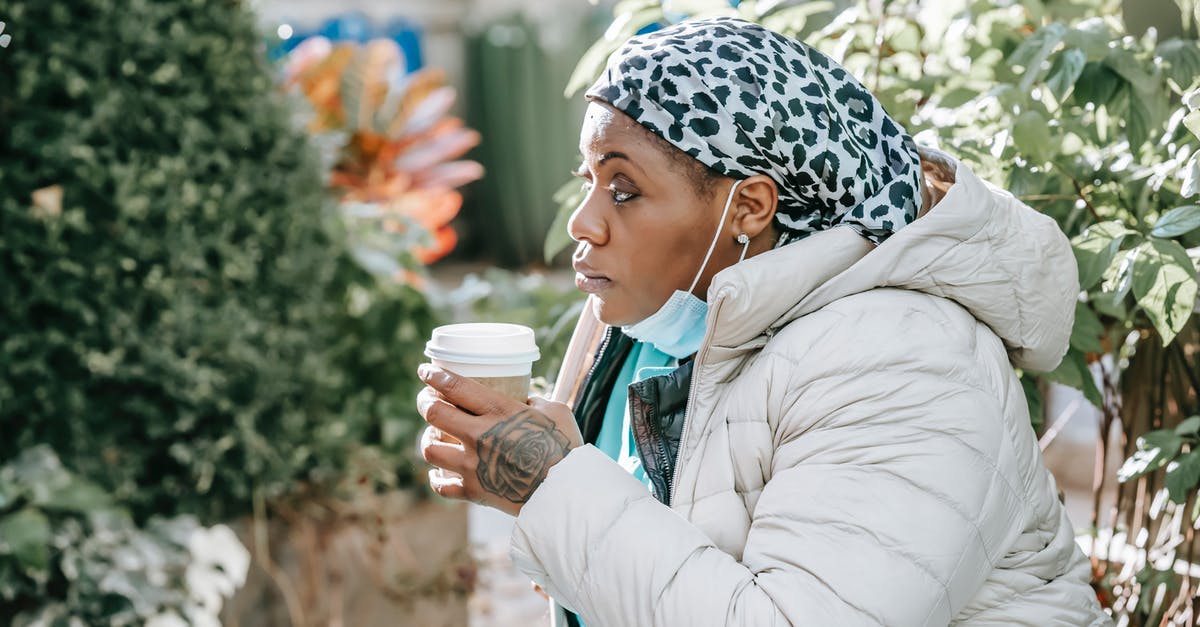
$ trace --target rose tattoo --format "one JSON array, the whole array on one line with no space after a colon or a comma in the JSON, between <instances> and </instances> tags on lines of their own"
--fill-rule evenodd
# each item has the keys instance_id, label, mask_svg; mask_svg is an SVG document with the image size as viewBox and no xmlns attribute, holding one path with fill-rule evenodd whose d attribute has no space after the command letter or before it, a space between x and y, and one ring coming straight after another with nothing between
<instances>
[{"instance_id":1,"label":"rose tattoo","mask_svg":"<svg viewBox=\"0 0 1200 627\"><path fill-rule=\"evenodd\" d=\"M570 449L568 437L548 417L532 409L525 409L513 416L499 422L479 437L477 445L479 460L476 473L482 488L515 503L525 503L544 479L549 467L566 456Z\"/></svg>"}]
</instances>

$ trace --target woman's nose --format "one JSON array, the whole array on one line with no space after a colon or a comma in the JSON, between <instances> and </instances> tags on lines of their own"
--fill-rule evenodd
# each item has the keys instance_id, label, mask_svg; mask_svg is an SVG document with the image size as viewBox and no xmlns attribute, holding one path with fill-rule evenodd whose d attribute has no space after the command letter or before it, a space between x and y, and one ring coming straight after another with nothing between
<instances>
[{"instance_id":1,"label":"woman's nose","mask_svg":"<svg viewBox=\"0 0 1200 627\"><path fill-rule=\"evenodd\" d=\"M593 194L590 192L572 214L568 222L568 233L572 239L578 242L586 242L594 246L603 246L608 240L608 229L600 207L594 206L598 203L593 202Z\"/></svg>"}]
</instances>

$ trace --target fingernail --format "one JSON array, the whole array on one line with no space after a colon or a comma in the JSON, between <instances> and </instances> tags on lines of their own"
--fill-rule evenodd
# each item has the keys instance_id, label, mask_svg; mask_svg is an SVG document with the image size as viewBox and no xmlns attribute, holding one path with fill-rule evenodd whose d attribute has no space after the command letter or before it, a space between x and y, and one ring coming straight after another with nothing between
<instances>
[{"instance_id":1,"label":"fingernail","mask_svg":"<svg viewBox=\"0 0 1200 627\"><path fill-rule=\"evenodd\" d=\"M418 368L418 377L423 381L428 381L430 375L431 365L429 364L421 364Z\"/></svg>"}]
</instances>

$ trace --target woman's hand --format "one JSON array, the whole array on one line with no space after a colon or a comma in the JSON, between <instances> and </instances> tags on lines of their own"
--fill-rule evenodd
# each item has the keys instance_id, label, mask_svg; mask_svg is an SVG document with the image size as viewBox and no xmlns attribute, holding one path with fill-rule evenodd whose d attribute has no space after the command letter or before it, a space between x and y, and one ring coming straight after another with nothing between
<instances>
[{"instance_id":1,"label":"woman's hand","mask_svg":"<svg viewBox=\"0 0 1200 627\"><path fill-rule=\"evenodd\" d=\"M583 442L572 412L565 404L532 397L527 404L516 401L474 381L424 363L417 373L427 387L417 397L417 409L429 425L422 435L420 449L425 461L437 467L429 472L431 488L443 497L467 500L496 508L515 516L544 480L549 468ZM457 438L459 444L445 441L443 434Z\"/></svg>"}]
</instances>

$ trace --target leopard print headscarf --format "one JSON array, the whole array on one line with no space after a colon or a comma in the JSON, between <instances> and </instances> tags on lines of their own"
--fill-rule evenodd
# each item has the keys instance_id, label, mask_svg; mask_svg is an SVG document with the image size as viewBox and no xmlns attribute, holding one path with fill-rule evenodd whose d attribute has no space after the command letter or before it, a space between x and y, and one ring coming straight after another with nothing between
<instances>
[{"instance_id":1,"label":"leopard print headscarf","mask_svg":"<svg viewBox=\"0 0 1200 627\"><path fill-rule=\"evenodd\" d=\"M778 246L835 226L849 226L877 244L916 218L921 199L919 158L913 138L884 111L879 101L841 66L807 45L741 19L723 17L682 22L632 39L610 57L601 78L586 92L588 98L605 101L715 171L738 180L759 173L768 175L779 185L779 204L775 220L782 234Z\"/></svg>"}]
</instances>

